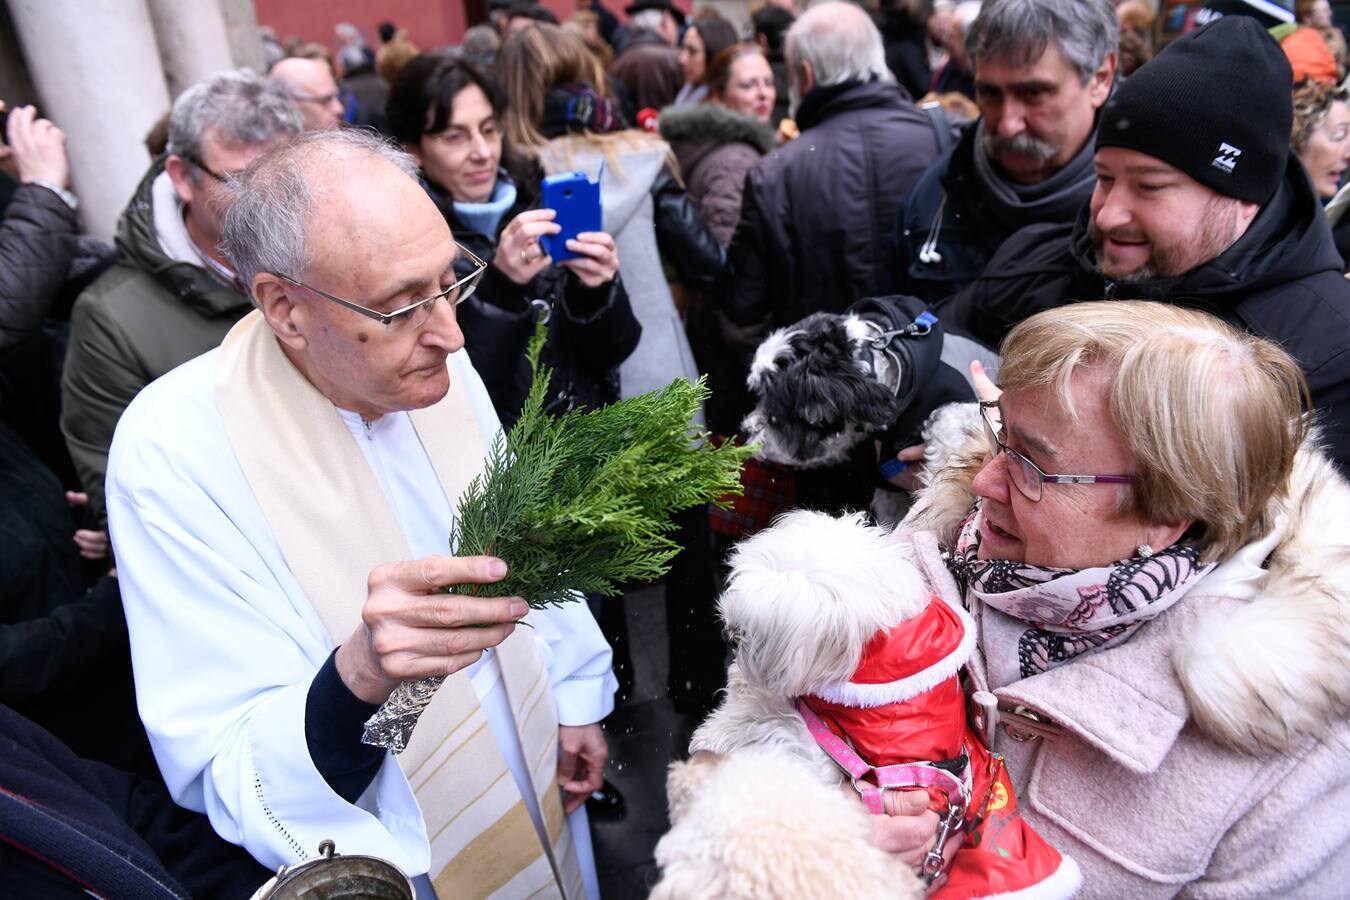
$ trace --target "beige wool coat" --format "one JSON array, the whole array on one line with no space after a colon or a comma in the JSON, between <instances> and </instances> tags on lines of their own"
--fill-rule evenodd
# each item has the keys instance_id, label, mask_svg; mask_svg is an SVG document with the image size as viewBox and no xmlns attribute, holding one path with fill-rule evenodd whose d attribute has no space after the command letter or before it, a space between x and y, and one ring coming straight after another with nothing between
<instances>
[{"instance_id":1,"label":"beige wool coat","mask_svg":"<svg viewBox=\"0 0 1350 900\"><path fill-rule=\"evenodd\" d=\"M1348 897L1350 887L1350 488L1324 455L1305 450L1299 457L1288 496L1271 504L1272 531L1208 573L1182 600L1117 647L1082 656L1058 668L997 689L1000 712L992 749L1004 755L1025 816L1055 847L1077 860L1086 879L1080 898L1143 898ZM899 531L934 590L955 601L960 595L940 552L971 505L970 483L979 464L971 457L945 471ZM981 656L970 665L977 690L988 686ZM1013 711L1018 707L1038 715L1040 724Z\"/></svg>"}]
</instances>

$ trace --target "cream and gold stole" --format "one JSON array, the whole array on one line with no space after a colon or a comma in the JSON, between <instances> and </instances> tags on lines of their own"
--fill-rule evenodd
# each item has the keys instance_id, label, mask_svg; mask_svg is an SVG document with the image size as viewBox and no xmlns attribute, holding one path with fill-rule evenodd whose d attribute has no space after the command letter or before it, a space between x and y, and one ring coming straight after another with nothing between
<instances>
[{"instance_id":1,"label":"cream and gold stole","mask_svg":"<svg viewBox=\"0 0 1350 900\"><path fill-rule=\"evenodd\" d=\"M410 551L399 524L363 454L336 409L289 362L261 314L255 311L239 322L224 339L217 364L216 398L233 450L292 571L335 644L345 641L358 625L370 570L383 563L410 559ZM412 787L426 822L431 853L430 877L441 898L584 896L581 875L556 784L557 720L549 680L529 628L519 628L497 649L505 688L550 840L542 844L465 671L447 679L421 718L407 749L397 758ZM409 415L447 497L454 503L473 476L482 470L488 450L465 387L453 382L444 400Z\"/></svg>"}]
</instances>

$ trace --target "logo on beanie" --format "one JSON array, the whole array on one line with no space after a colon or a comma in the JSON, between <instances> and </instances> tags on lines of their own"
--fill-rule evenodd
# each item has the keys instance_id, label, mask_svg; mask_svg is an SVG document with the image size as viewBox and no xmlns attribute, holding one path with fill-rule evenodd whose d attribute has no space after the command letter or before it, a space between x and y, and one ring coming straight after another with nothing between
<instances>
[{"instance_id":1,"label":"logo on beanie","mask_svg":"<svg viewBox=\"0 0 1350 900\"><path fill-rule=\"evenodd\" d=\"M1212 160L1212 166L1229 174L1233 172L1236 166L1238 158L1242 155L1242 150L1227 143L1221 142L1217 156Z\"/></svg>"}]
</instances>

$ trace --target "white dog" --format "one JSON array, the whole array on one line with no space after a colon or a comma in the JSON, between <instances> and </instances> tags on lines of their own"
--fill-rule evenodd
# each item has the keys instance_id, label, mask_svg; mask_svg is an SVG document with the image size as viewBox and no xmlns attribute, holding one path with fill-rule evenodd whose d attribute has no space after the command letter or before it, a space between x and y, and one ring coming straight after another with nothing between
<instances>
[{"instance_id":1,"label":"white dog","mask_svg":"<svg viewBox=\"0 0 1350 900\"><path fill-rule=\"evenodd\" d=\"M663 874L648 900L775 900L779 898L848 898L852 900L917 900L925 895L923 884L901 861L869 844L868 813L836 787L827 786L797 759L769 750L748 749L726 758L704 753L671 766L667 787L673 827L656 846L656 858Z\"/></svg>"},{"instance_id":2,"label":"white dog","mask_svg":"<svg viewBox=\"0 0 1350 900\"><path fill-rule=\"evenodd\" d=\"M810 764L825 781L840 783L843 774L815 743L797 710L794 699L845 682L858 668L864 647L873 636L919 614L929 603L929 593L901 542L892 539L886 530L868 526L862 513L839 518L800 509L784 515L770 528L736 546L728 585L718 605L736 653L729 670L726 699L693 734L690 750L725 754L747 746L775 747Z\"/></svg>"},{"instance_id":3,"label":"white dog","mask_svg":"<svg viewBox=\"0 0 1350 900\"><path fill-rule=\"evenodd\" d=\"M695 731L690 748L738 759L754 747L758 758L770 756L801 771L791 788L774 788L751 766L736 768L758 784L759 799L743 798L720 778L716 797L688 769L671 770L672 819L679 823L663 841L664 858L679 863L680 877L756 886L786 858L797 860L802 872L840 862L834 846L818 837L820 826L800 824L755 838L748 830L762 812L748 807L769 802L790 811L800 792L808 805L818 802L801 784L808 776L861 814L862 803L850 803L838 786L851 776L870 812L881 813L881 787L928 790L931 807L943 821L938 843L955 852L949 863L939 864L940 852L928 860L930 876L945 865L944 897L987 897L1024 890L1040 899L1071 896L1082 880L1075 863L1059 854L1019 816L1006 772L969 726L958 676L974 649L974 625L965 611L930 592L903 543L857 514L839 518L798 509L735 548L728 587L718 604L735 650L725 702ZM777 892L754 888L707 896L812 896L785 888ZM915 739L914 721L933 723ZM721 835L714 846L694 834ZM851 896L836 888L828 895Z\"/></svg>"}]
</instances>

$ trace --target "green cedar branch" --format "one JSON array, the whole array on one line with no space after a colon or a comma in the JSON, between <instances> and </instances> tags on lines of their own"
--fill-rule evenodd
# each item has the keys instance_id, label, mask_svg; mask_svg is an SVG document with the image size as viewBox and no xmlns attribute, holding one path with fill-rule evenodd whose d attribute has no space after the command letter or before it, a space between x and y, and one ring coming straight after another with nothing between
<instances>
[{"instance_id":1,"label":"green cedar branch","mask_svg":"<svg viewBox=\"0 0 1350 900\"><path fill-rule=\"evenodd\" d=\"M628 581L652 581L665 573L680 547L669 537L674 512L710 503L725 506L741 492L740 468L757 447L712 446L707 434L691 430L691 422L709 392L702 379L694 384L680 377L665 388L590 411L576 410L554 417L543 410L552 372L539 361L548 330L541 320L527 350L534 377L521 416L510 432L495 439L484 472L472 481L460 499L451 544L458 555L492 554L508 563L508 576L489 588L495 596L522 596L534 608L575 600L585 593L615 596ZM480 593L490 586L451 585L454 592Z\"/></svg>"}]
</instances>

